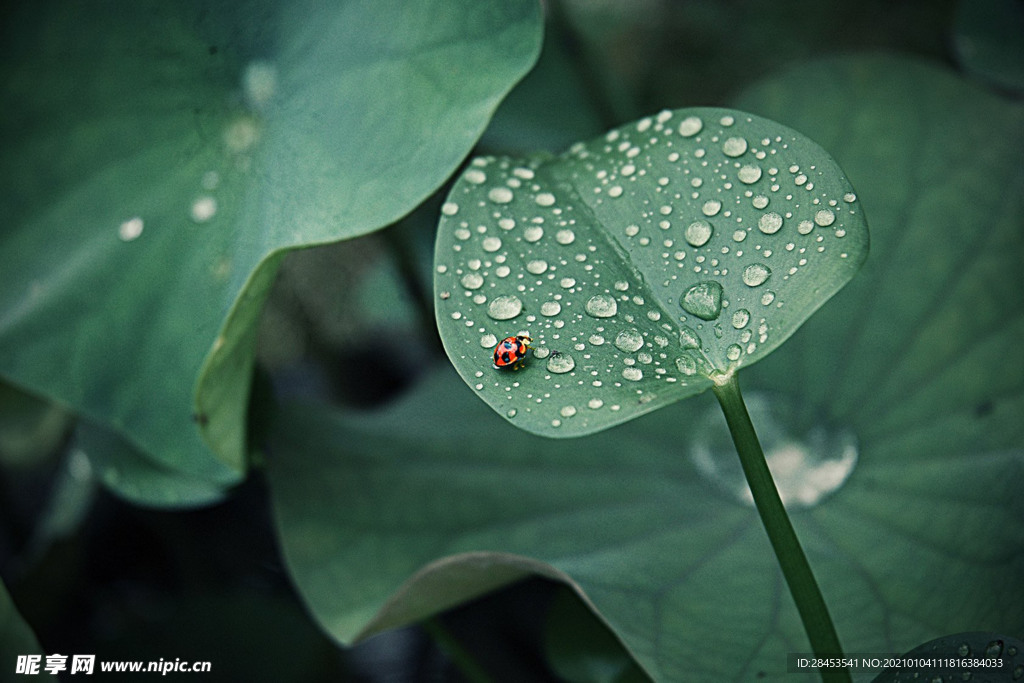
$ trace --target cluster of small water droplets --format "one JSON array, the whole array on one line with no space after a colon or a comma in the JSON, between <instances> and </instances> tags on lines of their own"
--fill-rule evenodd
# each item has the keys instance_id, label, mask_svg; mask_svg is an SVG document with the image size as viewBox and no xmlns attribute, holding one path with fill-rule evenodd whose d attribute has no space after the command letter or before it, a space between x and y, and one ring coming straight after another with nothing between
<instances>
[{"instance_id":1,"label":"cluster of small water droplets","mask_svg":"<svg viewBox=\"0 0 1024 683\"><path fill-rule=\"evenodd\" d=\"M439 316L466 331L466 346L457 351L467 363L491 364L480 348L491 349L505 337L520 333L532 337L532 350L521 370L484 372L475 386L516 404L515 415L538 410L551 417L551 425L587 419L589 413L622 410L625 394L633 405L647 405L669 386L685 386L738 366L771 342L773 314L786 307L789 282L825 255L841 252L847 218L860 210L848 186L837 190L818 167L796 160L792 133L772 123L721 109L660 113L573 147L556 160L539 156L523 160L484 158L473 160L441 210L436 272ZM563 387L585 388L591 395L580 405L553 398Z\"/></svg>"}]
</instances>

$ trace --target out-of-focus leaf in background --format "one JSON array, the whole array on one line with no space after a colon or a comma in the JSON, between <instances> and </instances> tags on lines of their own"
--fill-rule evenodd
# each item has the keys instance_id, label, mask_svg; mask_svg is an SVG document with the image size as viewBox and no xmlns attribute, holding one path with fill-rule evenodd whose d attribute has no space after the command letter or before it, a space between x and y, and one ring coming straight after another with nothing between
<instances>
[{"instance_id":1,"label":"out-of-focus leaf in background","mask_svg":"<svg viewBox=\"0 0 1024 683\"><path fill-rule=\"evenodd\" d=\"M354 237L396 221L434 191L471 149L502 97L536 60L541 31L539 5L533 0L484 4L469 1L417 3L362 1L328 7L313 3L122 3L104 10L58 2L35 3L7 12L2 31L5 102L0 123L6 146L0 166L5 189L0 202L6 225L0 241L0 372L15 385L61 401L126 443L122 451L142 451L161 466L219 487L236 480L244 469L245 418L257 319L284 249Z\"/></svg>"}]
</instances>

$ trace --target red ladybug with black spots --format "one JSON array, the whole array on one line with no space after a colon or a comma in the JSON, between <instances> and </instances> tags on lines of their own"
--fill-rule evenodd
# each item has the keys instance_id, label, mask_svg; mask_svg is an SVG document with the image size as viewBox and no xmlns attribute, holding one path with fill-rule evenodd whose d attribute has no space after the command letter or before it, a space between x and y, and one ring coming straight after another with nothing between
<instances>
[{"instance_id":1,"label":"red ladybug with black spots","mask_svg":"<svg viewBox=\"0 0 1024 683\"><path fill-rule=\"evenodd\" d=\"M527 351L531 348L532 338L525 335L509 336L496 345L493 355L493 368L498 369L510 368L515 370L522 366L525 361Z\"/></svg>"}]
</instances>

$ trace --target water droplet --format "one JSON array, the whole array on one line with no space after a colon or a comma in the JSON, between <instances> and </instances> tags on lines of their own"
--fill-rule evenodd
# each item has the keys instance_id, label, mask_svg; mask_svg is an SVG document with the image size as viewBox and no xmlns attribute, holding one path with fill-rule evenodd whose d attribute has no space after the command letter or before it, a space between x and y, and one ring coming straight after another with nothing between
<instances>
[{"instance_id":1,"label":"water droplet","mask_svg":"<svg viewBox=\"0 0 1024 683\"><path fill-rule=\"evenodd\" d=\"M790 509L814 507L844 485L858 461L858 446L853 432L830 425L816 425L796 431L801 422L793 404L783 396L761 394L752 390L744 396L748 411L757 429L764 453L782 501ZM691 456L698 470L731 496L753 507L753 500L742 471L728 427L718 406L713 406L693 435Z\"/></svg>"},{"instance_id":2,"label":"water droplet","mask_svg":"<svg viewBox=\"0 0 1024 683\"><path fill-rule=\"evenodd\" d=\"M488 193L488 199L494 203L503 204L507 204L513 200L513 193L508 187L494 187Z\"/></svg>"},{"instance_id":3,"label":"water droplet","mask_svg":"<svg viewBox=\"0 0 1024 683\"><path fill-rule=\"evenodd\" d=\"M775 293L769 290L764 293L761 298L761 304L766 306L771 304L775 298Z\"/></svg>"},{"instance_id":4,"label":"water droplet","mask_svg":"<svg viewBox=\"0 0 1024 683\"><path fill-rule=\"evenodd\" d=\"M543 274L547 270L548 266L546 261L539 259L535 260L528 262L526 267L528 272L535 275Z\"/></svg>"},{"instance_id":5,"label":"water droplet","mask_svg":"<svg viewBox=\"0 0 1024 683\"><path fill-rule=\"evenodd\" d=\"M690 116L679 123L678 130L679 134L685 137L690 137L697 134L702 129L703 125L702 120L696 116Z\"/></svg>"},{"instance_id":6,"label":"water droplet","mask_svg":"<svg viewBox=\"0 0 1024 683\"><path fill-rule=\"evenodd\" d=\"M491 253L498 251L501 247L502 243L500 238L491 236L486 238L482 242L482 247L484 251Z\"/></svg>"},{"instance_id":7,"label":"water droplet","mask_svg":"<svg viewBox=\"0 0 1024 683\"><path fill-rule=\"evenodd\" d=\"M636 328L630 328L619 332L613 344L622 351L628 353L632 353L643 347L644 343L642 334Z\"/></svg>"},{"instance_id":8,"label":"water droplet","mask_svg":"<svg viewBox=\"0 0 1024 683\"><path fill-rule=\"evenodd\" d=\"M569 354L557 352L552 352L547 362L546 366L548 371L557 374L562 374L567 373L573 370L575 366L574 358Z\"/></svg>"},{"instance_id":9,"label":"water droplet","mask_svg":"<svg viewBox=\"0 0 1024 683\"><path fill-rule=\"evenodd\" d=\"M570 277L566 277L561 279L559 283L562 288L569 289L576 285L576 280Z\"/></svg>"},{"instance_id":10,"label":"water droplet","mask_svg":"<svg viewBox=\"0 0 1024 683\"><path fill-rule=\"evenodd\" d=\"M577 411L576 407L571 405L567 405L562 407L559 412L563 418L568 418L576 415Z\"/></svg>"},{"instance_id":11,"label":"water droplet","mask_svg":"<svg viewBox=\"0 0 1024 683\"><path fill-rule=\"evenodd\" d=\"M144 220L140 217L136 216L121 223L118 229L118 237L123 241L127 242L135 240L142 234L144 227Z\"/></svg>"},{"instance_id":12,"label":"water droplet","mask_svg":"<svg viewBox=\"0 0 1024 683\"><path fill-rule=\"evenodd\" d=\"M759 218L758 225L759 230L765 234L773 234L779 231L783 224L783 219L781 215L775 212L769 212L764 214Z\"/></svg>"},{"instance_id":13,"label":"water droplet","mask_svg":"<svg viewBox=\"0 0 1024 683\"><path fill-rule=\"evenodd\" d=\"M473 290L480 288L484 283L484 279L482 275L476 272L470 272L463 276L461 280L461 283L466 289Z\"/></svg>"},{"instance_id":14,"label":"water droplet","mask_svg":"<svg viewBox=\"0 0 1024 683\"><path fill-rule=\"evenodd\" d=\"M857 198L854 192L851 192L844 194L843 198L844 202L849 203L855 202Z\"/></svg>"},{"instance_id":15,"label":"water droplet","mask_svg":"<svg viewBox=\"0 0 1024 683\"><path fill-rule=\"evenodd\" d=\"M518 316L522 310L522 303L520 299L513 295L505 295L494 298L488 305L488 315L495 320L507 320Z\"/></svg>"},{"instance_id":16,"label":"water droplet","mask_svg":"<svg viewBox=\"0 0 1024 683\"><path fill-rule=\"evenodd\" d=\"M813 230L814 226L813 221L805 219L800 221L797 227L798 234L805 235L810 234Z\"/></svg>"},{"instance_id":17,"label":"water droplet","mask_svg":"<svg viewBox=\"0 0 1024 683\"><path fill-rule=\"evenodd\" d=\"M748 310L744 309L739 309L732 315L732 324L735 329L742 329L747 325L750 319L750 314Z\"/></svg>"},{"instance_id":18,"label":"water droplet","mask_svg":"<svg viewBox=\"0 0 1024 683\"><path fill-rule=\"evenodd\" d=\"M192 220L198 223L203 223L209 221L216 215L218 206L215 198L211 196L203 196L198 198L192 203L190 212Z\"/></svg>"},{"instance_id":19,"label":"water droplet","mask_svg":"<svg viewBox=\"0 0 1024 683\"><path fill-rule=\"evenodd\" d=\"M762 174L762 169L756 165L751 164L749 165L745 165L739 169L737 176L738 176L739 180L745 184L752 184L761 178Z\"/></svg>"},{"instance_id":20,"label":"water droplet","mask_svg":"<svg viewBox=\"0 0 1024 683\"><path fill-rule=\"evenodd\" d=\"M548 301L543 303L540 310L542 315L549 317L558 315L561 310L561 305L555 301Z\"/></svg>"},{"instance_id":21,"label":"water droplet","mask_svg":"<svg viewBox=\"0 0 1024 683\"><path fill-rule=\"evenodd\" d=\"M771 269L765 265L760 263L755 263L747 266L744 270L742 277L743 282L750 287L754 287L762 285L768 279L771 274Z\"/></svg>"},{"instance_id":22,"label":"water droplet","mask_svg":"<svg viewBox=\"0 0 1024 683\"><path fill-rule=\"evenodd\" d=\"M536 196L535 201L537 205L545 207L552 206L557 201L552 193L542 192Z\"/></svg>"},{"instance_id":23,"label":"water droplet","mask_svg":"<svg viewBox=\"0 0 1024 683\"><path fill-rule=\"evenodd\" d=\"M596 410L601 408L604 404L603 400L598 398L593 398L588 401L588 408Z\"/></svg>"},{"instance_id":24,"label":"water droplet","mask_svg":"<svg viewBox=\"0 0 1024 683\"><path fill-rule=\"evenodd\" d=\"M573 243L575 239L575 235L573 231L568 229L559 230L556 234L556 240L559 244L564 245L568 245Z\"/></svg>"},{"instance_id":25,"label":"water droplet","mask_svg":"<svg viewBox=\"0 0 1024 683\"><path fill-rule=\"evenodd\" d=\"M963 643L959 645L957 652L958 652L958 656L963 657L967 657L970 653L970 648L967 643Z\"/></svg>"},{"instance_id":26,"label":"water droplet","mask_svg":"<svg viewBox=\"0 0 1024 683\"><path fill-rule=\"evenodd\" d=\"M457 203L449 201L444 203L441 208L442 215L451 216L458 214L459 207Z\"/></svg>"},{"instance_id":27,"label":"water droplet","mask_svg":"<svg viewBox=\"0 0 1024 683\"><path fill-rule=\"evenodd\" d=\"M533 225L526 228L523 232L523 239L528 242L533 243L537 242L543 237L544 231L542 227Z\"/></svg>"},{"instance_id":28,"label":"water droplet","mask_svg":"<svg viewBox=\"0 0 1024 683\"><path fill-rule=\"evenodd\" d=\"M748 147L747 140L741 137L729 137L723 144L723 153L727 156L732 157L736 157L740 156L746 152Z\"/></svg>"},{"instance_id":29,"label":"water droplet","mask_svg":"<svg viewBox=\"0 0 1024 683\"><path fill-rule=\"evenodd\" d=\"M760 210L766 208L770 202L769 198L766 195L760 194L753 197L752 204L755 208Z\"/></svg>"},{"instance_id":30,"label":"water droplet","mask_svg":"<svg viewBox=\"0 0 1024 683\"><path fill-rule=\"evenodd\" d=\"M696 374L697 368L696 362L692 356L688 354L685 354L676 359L676 366L680 372L687 376L691 376Z\"/></svg>"},{"instance_id":31,"label":"water droplet","mask_svg":"<svg viewBox=\"0 0 1024 683\"><path fill-rule=\"evenodd\" d=\"M699 335L690 327L685 325L680 328L680 344L685 349L697 349L701 348L701 341Z\"/></svg>"},{"instance_id":32,"label":"water droplet","mask_svg":"<svg viewBox=\"0 0 1024 683\"><path fill-rule=\"evenodd\" d=\"M1004 644L1002 640L995 640L990 642L989 642L985 650L985 657L990 658L998 658L1002 656Z\"/></svg>"},{"instance_id":33,"label":"water droplet","mask_svg":"<svg viewBox=\"0 0 1024 683\"><path fill-rule=\"evenodd\" d=\"M713 280L708 280L693 285L686 290L680 303L683 309L695 316L704 320L715 320L721 312L721 305L723 290L721 284Z\"/></svg>"},{"instance_id":34,"label":"water droplet","mask_svg":"<svg viewBox=\"0 0 1024 683\"><path fill-rule=\"evenodd\" d=\"M585 305L586 312L593 317L598 318L606 318L615 316L617 312L617 304L614 298L606 294L599 294L590 298Z\"/></svg>"},{"instance_id":35,"label":"water droplet","mask_svg":"<svg viewBox=\"0 0 1024 683\"><path fill-rule=\"evenodd\" d=\"M835 215L830 209L821 209L815 213L814 220L815 223L820 226L825 227L832 225L835 220Z\"/></svg>"},{"instance_id":36,"label":"water droplet","mask_svg":"<svg viewBox=\"0 0 1024 683\"><path fill-rule=\"evenodd\" d=\"M492 348L497 345L498 341L495 335L490 333L482 335L480 341L480 345L485 348Z\"/></svg>"},{"instance_id":37,"label":"water droplet","mask_svg":"<svg viewBox=\"0 0 1024 683\"><path fill-rule=\"evenodd\" d=\"M706 216L711 217L717 215L721 209L722 204L719 200L707 200L702 207L702 213Z\"/></svg>"},{"instance_id":38,"label":"water droplet","mask_svg":"<svg viewBox=\"0 0 1024 683\"><path fill-rule=\"evenodd\" d=\"M626 379L632 381L640 381L643 377L643 372L639 368L633 367L626 367L622 372L622 376Z\"/></svg>"},{"instance_id":39,"label":"water droplet","mask_svg":"<svg viewBox=\"0 0 1024 683\"><path fill-rule=\"evenodd\" d=\"M464 177L467 182L478 185L486 182L487 178L486 174L479 169L471 168L465 172Z\"/></svg>"},{"instance_id":40,"label":"water droplet","mask_svg":"<svg viewBox=\"0 0 1024 683\"><path fill-rule=\"evenodd\" d=\"M605 339L602 335L596 334L592 334L588 339L589 343L595 346L599 346L605 344Z\"/></svg>"},{"instance_id":41,"label":"water droplet","mask_svg":"<svg viewBox=\"0 0 1024 683\"><path fill-rule=\"evenodd\" d=\"M713 233L713 227L711 223L702 219L693 222L688 225L685 231L685 238L690 245L694 247L700 247L706 244L710 239Z\"/></svg>"},{"instance_id":42,"label":"water droplet","mask_svg":"<svg viewBox=\"0 0 1024 683\"><path fill-rule=\"evenodd\" d=\"M737 344L732 344L726 348L726 357L731 361L738 361L742 354L742 348Z\"/></svg>"}]
</instances>

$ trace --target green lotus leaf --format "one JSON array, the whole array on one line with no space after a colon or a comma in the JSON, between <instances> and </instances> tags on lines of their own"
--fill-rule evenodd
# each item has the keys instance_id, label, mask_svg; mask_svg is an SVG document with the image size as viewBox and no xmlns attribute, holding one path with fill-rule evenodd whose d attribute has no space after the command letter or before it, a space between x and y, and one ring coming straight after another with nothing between
<instances>
[{"instance_id":1,"label":"green lotus leaf","mask_svg":"<svg viewBox=\"0 0 1024 683\"><path fill-rule=\"evenodd\" d=\"M126 449L148 453L160 466L224 486L238 479L245 466L245 417L258 316L284 250L364 235L402 217L436 189L472 148L503 95L530 68L539 50L541 23L537 0L492 3L440 0L411 4L394 0L358 0L337 5L272 2L214 3L119 2L99 12L89 6L55 2L26 4L5 14L0 44L6 106L0 112L5 149L0 161L5 228L0 240L0 373L14 384L62 403L126 439Z\"/></svg>"},{"instance_id":2,"label":"green lotus leaf","mask_svg":"<svg viewBox=\"0 0 1024 683\"><path fill-rule=\"evenodd\" d=\"M849 182L827 152L806 137L772 121L732 109L669 110L620 128L557 157L476 158L452 190L442 210L435 253L436 316L445 349L460 375L491 407L523 429L547 436L577 436L601 430L709 388L715 375L731 373L767 356L852 277L867 255L868 235L864 214ZM519 334L532 338L532 358L521 368L491 368L491 353L502 339Z\"/></svg>"}]
</instances>

